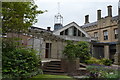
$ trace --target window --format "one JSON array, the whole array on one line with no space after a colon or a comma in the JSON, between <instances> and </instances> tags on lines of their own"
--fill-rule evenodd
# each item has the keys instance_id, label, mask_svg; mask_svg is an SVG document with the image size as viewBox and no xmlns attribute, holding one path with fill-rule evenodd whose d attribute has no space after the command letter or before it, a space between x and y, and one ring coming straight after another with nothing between
<instances>
[{"instance_id":1,"label":"window","mask_svg":"<svg viewBox=\"0 0 120 80\"><path fill-rule=\"evenodd\" d=\"M61 34L59 35L63 35L64 31L63 31L59 33Z\"/></svg>"},{"instance_id":2,"label":"window","mask_svg":"<svg viewBox=\"0 0 120 80\"><path fill-rule=\"evenodd\" d=\"M103 30L104 40L108 40L108 31L106 29L104 32Z\"/></svg>"},{"instance_id":3,"label":"window","mask_svg":"<svg viewBox=\"0 0 120 80\"><path fill-rule=\"evenodd\" d=\"M82 33L82 37L85 37L85 34Z\"/></svg>"},{"instance_id":4,"label":"window","mask_svg":"<svg viewBox=\"0 0 120 80\"><path fill-rule=\"evenodd\" d=\"M65 30L65 35L68 35L68 29Z\"/></svg>"},{"instance_id":5,"label":"window","mask_svg":"<svg viewBox=\"0 0 120 80\"><path fill-rule=\"evenodd\" d=\"M94 32L94 37L98 39L98 32Z\"/></svg>"},{"instance_id":6,"label":"window","mask_svg":"<svg viewBox=\"0 0 120 80\"><path fill-rule=\"evenodd\" d=\"M81 36L81 33L78 29L78 36Z\"/></svg>"},{"instance_id":7,"label":"window","mask_svg":"<svg viewBox=\"0 0 120 80\"><path fill-rule=\"evenodd\" d=\"M117 39L118 37L118 29L116 27L114 30L114 38Z\"/></svg>"},{"instance_id":8,"label":"window","mask_svg":"<svg viewBox=\"0 0 120 80\"><path fill-rule=\"evenodd\" d=\"M74 26L74 36L78 35L76 34L77 30L76 26L75 28Z\"/></svg>"}]
</instances>

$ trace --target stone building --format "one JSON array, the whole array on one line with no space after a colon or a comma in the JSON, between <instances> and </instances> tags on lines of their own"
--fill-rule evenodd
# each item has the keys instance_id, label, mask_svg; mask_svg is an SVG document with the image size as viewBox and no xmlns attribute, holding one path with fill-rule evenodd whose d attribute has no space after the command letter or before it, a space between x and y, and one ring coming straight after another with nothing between
<instances>
[{"instance_id":1,"label":"stone building","mask_svg":"<svg viewBox=\"0 0 120 80\"><path fill-rule=\"evenodd\" d=\"M97 10L97 21L90 23L89 20L89 15L86 15L85 18L85 24L80 27L87 32L91 37L93 37L97 38L98 42L93 42L93 56L97 58L105 58L112 59L114 62L114 56L116 52L116 46L118 39L118 16L112 16L112 7L111 5L107 6L108 10L108 15L104 17L101 17L101 10Z\"/></svg>"},{"instance_id":2,"label":"stone building","mask_svg":"<svg viewBox=\"0 0 120 80\"><path fill-rule=\"evenodd\" d=\"M66 44L66 40L71 40L76 42L77 41L86 41L92 43L91 52L92 50L92 56L98 58L105 58L110 59L114 61L114 56L116 52L116 46L118 39L118 16L112 16L112 6L108 6L108 16L105 17L101 17L101 10L97 10L97 21L90 23L89 20L89 15L86 15L85 18L85 24L81 26L74 22L72 22L64 26L63 25L63 20L62 22L63 17L62 17L59 12L58 15L55 15L55 18L60 20L56 20L55 24L54 25L54 31L51 31L49 26L48 29L44 29L36 27L32 27L30 28L28 33L22 33L22 37L23 39L22 43L30 48L32 48L38 51L38 55L43 59L60 59L64 57L64 56L62 53L63 49L64 51L64 47Z\"/></svg>"},{"instance_id":3,"label":"stone building","mask_svg":"<svg viewBox=\"0 0 120 80\"><path fill-rule=\"evenodd\" d=\"M33 33L32 34L33 36L35 32L36 37L30 39L30 43L28 44L32 45L31 47L37 50L38 50L38 55L39 53L44 60L45 58L52 59L59 59L63 57L64 55L62 53L63 50L65 45L66 45L65 41L67 40L80 41L86 41L92 43L91 52L92 50L92 56L100 59L101 58L105 58L110 59L114 61L114 56L116 52L116 46L118 39L118 16L112 16L112 6L107 6L108 10L108 16L104 17L101 17L101 10L97 10L97 21L90 23L89 20L89 15L86 15L85 18L85 24L81 26L74 22L72 22L64 26L62 25L62 21L60 21L64 18L62 17L59 12L58 16L54 16L61 20L57 20L57 22L55 22L54 27L55 30L53 31L50 30L50 28L49 26L47 30L35 27L32 27ZM62 19L60 19L61 17ZM34 42L34 46L33 44Z\"/></svg>"},{"instance_id":4,"label":"stone building","mask_svg":"<svg viewBox=\"0 0 120 80\"><path fill-rule=\"evenodd\" d=\"M92 38L83 30L74 22L73 22L69 24L68 24L65 26L61 28L54 31L51 31L49 26L47 30L45 29L40 28L36 27L31 27L30 32L29 30L29 35L33 35L32 36L28 41L28 47L31 48L32 48L38 51L38 54L42 60L56 59L60 59L64 57L63 53L61 52L63 51L66 44L66 40L71 40L75 42L80 41L84 41L91 42L91 41L96 39ZM74 31L75 30L77 31ZM65 32L66 31L68 32Z\"/></svg>"}]
</instances>

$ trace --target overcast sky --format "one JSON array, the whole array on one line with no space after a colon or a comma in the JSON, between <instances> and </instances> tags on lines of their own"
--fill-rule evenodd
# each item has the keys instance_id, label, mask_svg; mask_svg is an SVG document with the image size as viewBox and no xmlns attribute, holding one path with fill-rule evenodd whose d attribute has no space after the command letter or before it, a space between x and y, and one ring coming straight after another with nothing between
<instances>
[{"instance_id":1,"label":"overcast sky","mask_svg":"<svg viewBox=\"0 0 120 80\"><path fill-rule=\"evenodd\" d=\"M97 10L99 9L103 10L101 11L102 13L102 17L104 17L108 15L107 12L107 7L108 5L112 5L112 12L113 16L116 16L118 13L118 1L120 0L111 0L113 1L107 0L34 0L36 5L38 5L38 9L41 10L46 10L49 12L46 12L42 14L41 14L37 17L38 21L34 26L46 29L47 27L51 27L52 31L54 28L54 17L58 12L58 2L60 2L60 12L63 17L63 25L67 25L69 23L74 21L75 22L79 25L80 25L80 26L84 24L84 17L85 15L89 15L89 21L92 22L96 21L97 19Z\"/></svg>"}]
</instances>

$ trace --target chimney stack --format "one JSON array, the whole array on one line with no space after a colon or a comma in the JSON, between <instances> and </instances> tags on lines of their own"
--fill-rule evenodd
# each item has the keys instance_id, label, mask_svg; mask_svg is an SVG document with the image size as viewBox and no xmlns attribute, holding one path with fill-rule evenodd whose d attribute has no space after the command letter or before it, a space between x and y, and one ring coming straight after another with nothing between
<instances>
[{"instance_id":1,"label":"chimney stack","mask_svg":"<svg viewBox=\"0 0 120 80\"><path fill-rule=\"evenodd\" d=\"M86 15L85 18L85 24L88 23L89 23L89 15Z\"/></svg>"},{"instance_id":2,"label":"chimney stack","mask_svg":"<svg viewBox=\"0 0 120 80\"><path fill-rule=\"evenodd\" d=\"M51 31L51 27L47 27L47 31Z\"/></svg>"},{"instance_id":3,"label":"chimney stack","mask_svg":"<svg viewBox=\"0 0 120 80\"><path fill-rule=\"evenodd\" d=\"M108 11L108 17L112 17L112 6L110 4L108 7L107 5Z\"/></svg>"},{"instance_id":4,"label":"chimney stack","mask_svg":"<svg viewBox=\"0 0 120 80\"><path fill-rule=\"evenodd\" d=\"M101 10L97 10L97 20L100 20L101 18Z\"/></svg>"}]
</instances>

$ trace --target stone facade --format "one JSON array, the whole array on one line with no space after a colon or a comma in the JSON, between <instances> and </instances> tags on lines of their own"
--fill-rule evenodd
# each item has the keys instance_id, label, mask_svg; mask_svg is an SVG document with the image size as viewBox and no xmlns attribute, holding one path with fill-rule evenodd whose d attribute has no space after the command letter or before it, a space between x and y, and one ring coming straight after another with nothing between
<instances>
[{"instance_id":1,"label":"stone facade","mask_svg":"<svg viewBox=\"0 0 120 80\"><path fill-rule=\"evenodd\" d=\"M65 26L59 29L54 31L50 31L50 29L48 29L48 30L35 27L31 27L29 34L29 35L33 35L32 36L28 42L30 44L28 44L29 46L27 47L32 48L38 51L38 55L40 56L42 60L47 59L60 59L64 57L63 53L61 52L63 51L66 44L67 44L66 41L67 40L71 40L76 42L77 41L85 41L90 42L95 39L93 39L83 30L74 22L73 22L69 24L68 24ZM68 33L67 32L68 35L63 34L62 35L59 33L64 32L66 33L65 30L68 29L66 30L70 29L73 32L71 36L70 34L69 36L69 30ZM73 34L74 33L78 34L79 31L80 33L80 35L75 35L77 36L73 35ZM78 31L76 32L74 32L74 29Z\"/></svg>"},{"instance_id":2,"label":"stone facade","mask_svg":"<svg viewBox=\"0 0 120 80\"><path fill-rule=\"evenodd\" d=\"M104 58L112 59L114 62L114 56L116 52L116 46L118 39L118 16L112 16L112 6L107 6L108 10L108 16L104 17L101 17L101 10L97 10L97 21L93 22L94 23L85 22L85 24L80 27L85 30L91 37L96 37L98 40L98 42L96 42L100 44L93 44L94 45L101 46L101 44L103 48L104 46ZM86 15L85 17L85 21L89 21L90 20L86 20L86 19L90 19L88 18L89 16L86 17ZM95 54L99 53L97 52L97 51L93 53ZM99 51L102 49L97 50Z\"/></svg>"}]
</instances>

